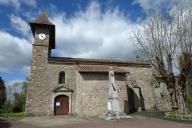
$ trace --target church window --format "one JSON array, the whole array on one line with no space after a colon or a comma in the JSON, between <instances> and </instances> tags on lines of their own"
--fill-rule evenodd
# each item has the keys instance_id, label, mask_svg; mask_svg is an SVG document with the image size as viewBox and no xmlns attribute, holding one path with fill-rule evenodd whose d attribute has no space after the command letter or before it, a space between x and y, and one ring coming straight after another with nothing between
<instances>
[{"instance_id":1,"label":"church window","mask_svg":"<svg viewBox=\"0 0 192 128\"><path fill-rule=\"evenodd\" d=\"M61 71L59 74L58 84L59 83L60 84L64 84L65 82L65 72Z\"/></svg>"}]
</instances>

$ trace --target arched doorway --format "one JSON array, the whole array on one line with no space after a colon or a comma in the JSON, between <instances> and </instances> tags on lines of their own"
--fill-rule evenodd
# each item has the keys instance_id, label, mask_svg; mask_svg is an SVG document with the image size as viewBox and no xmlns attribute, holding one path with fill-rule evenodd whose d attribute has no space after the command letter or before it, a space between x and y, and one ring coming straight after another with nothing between
<instances>
[{"instance_id":1,"label":"arched doorway","mask_svg":"<svg viewBox=\"0 0 192 128\"><path fill-rule=\"evenodd\" d=\"M56 96L54 100L54 114L57 115L67 115L69 111L69 97L65 95L58 95L60 96Z\"/></svg>"}]
</instances>

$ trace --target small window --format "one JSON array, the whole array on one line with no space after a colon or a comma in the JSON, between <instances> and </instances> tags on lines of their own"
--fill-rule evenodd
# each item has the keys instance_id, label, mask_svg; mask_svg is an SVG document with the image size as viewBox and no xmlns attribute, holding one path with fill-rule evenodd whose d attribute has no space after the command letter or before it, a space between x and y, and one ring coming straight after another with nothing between
<instances>
[{"instance_id":1,"label":"small window","mask_svg":"<svg viewBox=\"0 0 192 128\"><path fill-rule=\"evenodd\" d=\"M58 82L60 84L64 84L65 82L65 71L64 73L63 71L59 73L59 77Z\"/></svg>"}]
</instances>

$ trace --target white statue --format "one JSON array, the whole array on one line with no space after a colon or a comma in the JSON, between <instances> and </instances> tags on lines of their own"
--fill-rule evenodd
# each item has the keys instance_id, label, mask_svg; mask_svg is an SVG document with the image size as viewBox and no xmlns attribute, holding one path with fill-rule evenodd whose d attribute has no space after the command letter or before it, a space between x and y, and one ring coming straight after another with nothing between
<instances>
[{"instance_id":1,"label":"white statue","mask_svg":"<svg viewBox=\"0 0 192 128\"><path fill-rule=\"evenodd\" d=\"M119 91L118 87L115 83L115 79L114 72L112 68L113 67L110 67L109 74L109 93L107 107L107 112L105 118L107 120L114 119L129 118L133 118L130 116L126 115L126 113L120 111L120 105L118 93Z\"/></svg>"},{"instance_id":2,"label":"white statue","mask_svg":"<svg viewBox=\"0 0 192 128\"><path fill-rule=\"evenodd\" d=\"M109 86L109 90L108 105L108 112L115 115L119 113L120 113L120 107L118 93L118 88L116 84L115 85L115 81L114 70L113 72L112 68L110 68L109 73L109 83L110 81Z\"/></svg>"}]
</instances>

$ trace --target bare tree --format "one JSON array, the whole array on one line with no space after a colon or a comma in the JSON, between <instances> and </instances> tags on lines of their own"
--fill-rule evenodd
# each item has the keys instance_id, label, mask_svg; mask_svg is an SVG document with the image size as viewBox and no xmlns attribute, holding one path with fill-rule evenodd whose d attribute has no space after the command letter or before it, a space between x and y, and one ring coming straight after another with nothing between
<instances>
[{"instance_id":1,"label":"bare tree","mask_svg":"<svg viewBox=\"0 0 192 128\"><path fill-rule=\"evenodd\" d=\"M161 13L157 12L155 14L149 17L143 25L138 28L136 33L134 33L135 37L137 41L138 47L150 61L152 65L158 73L164 80L167 85L167 86L172 98L172 106L175 107L177 106L176 98L175 94L175 90L174 86L175 80L173 73L173 59L175 55L177 46L179 42L175 39L176 37L174 33L174 23L169 21L170 20L165 19Z\"/></svg>"},{"instance_id":2,"label":"bare tree","mask_svg":"<svg viewBox=\"0 0 192 128\"><path fill-rule=\"evenodd\" d=\"M180 43L179 44L179 48L180 52L178 56L180 73L181 75L181 84L185 91L184 96L186 103L188 103L187 101L188 96L189 97L192 97L192 89L192 2L190 1L181 1L180 6L174 10L177 12L177 21L176 21L178 25L177 28L177 35ZM189 108L189 104L188 104L188 108Z\"/></svg>"},{"instance_id":3,"label":"bare tree","mask_svg":"<svg viewBox=\"0 0 192 128\"><path fill-rule=\"evenodd\" d=\"M7 86L7 91L6 89L7 96L7 100L10 101L14 101L15 100L14 97L15 99L15 94L17 94L21 92L22 90L22 84L24 83L19 82L15 82L17 83L13 83L12 85Z\"/></svg>"},{"instance_id":4,"label":"bare tree","mask_svg":"<svg viewBox=\"0 0 192 128\"><path fill-rule=\"evenodd\" d=\"M183 92L184 87L187 93L190 87L192 87L192 5L191 7L192 2L189 0L178 0L177 4L174 7L166 18L158 11L153 15L149 17L143 25L138 28L136 33L134 33L138 46L140 50L150 61L153 67L164 80L167 85L169 93L170 93L172 101L172 108L179 107L180 112L186 113L185 96ZM177 54L179 57L179 62L180 72L182 79L178 77L176 82L175 77L173 71L173 64L175 60Z\"/></svg>"}]
</instances>

